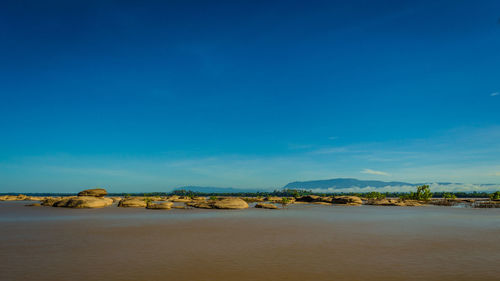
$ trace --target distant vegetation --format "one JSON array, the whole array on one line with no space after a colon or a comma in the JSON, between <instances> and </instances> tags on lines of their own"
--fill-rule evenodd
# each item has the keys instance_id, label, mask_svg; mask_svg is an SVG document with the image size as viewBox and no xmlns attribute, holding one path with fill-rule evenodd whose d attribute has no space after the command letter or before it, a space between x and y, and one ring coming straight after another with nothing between
<instances>
[{"instance_id":1,"label":"distant vegetation","mask_svg":"<svg viewBox=\"0 0 500 281\"><path fill-rule=\"evenodd\" d=\"M454 195L457 198L490 198L493 200L500 200L500 191L496 191L495 193L483 192L437 192L431 193L424 190L409 193L405 192L385 192L383 193L374 191L370 192L362 193L357 192L341 193L340 192L334 193L314 192L310 190L300 189L283 189L266 192L229 192L215 193L195 192L187 190L175 190L171 192L130 193L108 193L108 196L120 196L127 197L136 196L151 197L177 195L190 197L199 196L204 196L208 197L215 196L254 197L260 198L276 196L277 197L295 197L295 198L306 195L333 196L345 195L379 199L384 198L394 198L403 197L407 199L414 198L453 198ZM26 195L35 196L74 196L74 193L29 193ZM1 195L16 195L19 193L2 193Z\"/></svg>"}]
</instances>

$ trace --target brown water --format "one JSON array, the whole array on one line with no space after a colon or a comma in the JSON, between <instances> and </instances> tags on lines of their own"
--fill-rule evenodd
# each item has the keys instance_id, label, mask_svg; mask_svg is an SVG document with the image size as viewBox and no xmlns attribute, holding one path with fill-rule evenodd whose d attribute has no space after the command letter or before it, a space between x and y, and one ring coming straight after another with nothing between
<instances>
[{"instance_id":1,"label":"brown water","mask_svg":"<svg viewBox=\"0 0 500 281\"><path fill-rule=\"evenodd\" d=\"M286 210L273 210L251 209L239 211L205 210L180 210L158 211L142 209L125 209L112 207L103 209L72 209L41 207L24 207L25 202L0 202L0 280L265 280L500 280L500 209L480 209L437 207L388 207L366 206L356 207L301 205L292 206Z\"/></svg>"}]
</instances>

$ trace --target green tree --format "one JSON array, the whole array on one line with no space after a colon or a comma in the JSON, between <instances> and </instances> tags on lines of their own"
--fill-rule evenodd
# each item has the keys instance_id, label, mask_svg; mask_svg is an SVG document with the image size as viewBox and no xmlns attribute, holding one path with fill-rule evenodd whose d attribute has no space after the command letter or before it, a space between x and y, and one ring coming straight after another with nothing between
<instances>
[{"instance_id":1,"label":"green tree","mask_svg":"<svg viewBox=\"0 0 500 281\"><path fill-rule=\"evenodd\" d=\"M456 199L456 195L451 193L444 193L443 196L444 199Z\"/></svg>"},{"instance_id":2,"label":"green tree","mask_svg":"<svg viewBox=\"0 0 500 281\"><path fill-rule=\"evenodd\" d=\"M366 198L373 199L382 199L386 198L386 195L379 192L370 192L365 195Z\"/></svg>"},{"instance_id":3,"label":"green tree","mask_svg":"<svg viewBox=\"0 0 500 281\"><path fill-rule=\"evenodd\" d=\"M427 201L431 199L432 198L432 194L429 185L422 185L417 187L417 191L415 192L410 192L410 194L400 196L401 199L406 200L406 199L415 200Z\"/></svg>"},{"instance_id":4,"label":"green tree","mask_svg":"<svg viewBox=\"0 0 500 281\"><path fill-rule=\"evenodd\" d=\"M491 200L500 200L500 191L497 191L493 193L489 196Z\"/></svg>"}]
</instances>

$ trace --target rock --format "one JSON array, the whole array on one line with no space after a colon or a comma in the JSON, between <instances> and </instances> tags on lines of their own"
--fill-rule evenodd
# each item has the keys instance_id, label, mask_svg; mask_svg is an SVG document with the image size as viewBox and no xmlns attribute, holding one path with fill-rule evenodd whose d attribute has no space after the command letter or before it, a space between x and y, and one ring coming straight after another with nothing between
<instances>
[{"instance_id":1,"label":"rock","mask_svg":"<svg viewBox=\"0 0 500 281\"><path fill-rule=\"evenodd\" d=\"M398 202L398 200L396 199L369 199L366 201L366 205L384 206L396 206L396 205Z\"/></svg>"},{"instance_id":2,"label":"rock","mask_svg":"<svg viewBox=\"0 0 500 281\"><path fill-rule=\"evenodd\" d=\"M25 200L34 201L41 201L45 199L45 197L35 196L31 196L29 197Z\"/></svg>"},{"instance_id":3,"label":"rock","mask_svg":"<svg viewBox=\"0 0 500 281\"><path fill-rule=\"evenodd\" d=\"M73 208L101 208L106 207L112 205L113 201L113 200L109 198L105 198L90 196L79 196L77 197L71 198L67 201L65 206L60 206L62 207Z\"/></svg>"},{"instance_id":4,"label":"rock","mask_svg":"<svg viewBox=\"0 0 500 281\"><path fill-rule=\"evenodd\" d=\"M173 195L168 198L168 201L173 202L190 202L192 201L191 197L185 196L179 196Z\"/></svg>"},{"instance_id":5,"label":"rock","mask_svg":"<svg viewBox=\"0 0 500 281\"><path fill-rule=\"evenodd\" d=\"M110 206L113 202L113 200L109 198L102 198L90 196L76 196L78 197L55 198L49 198L44 200L40 205L47 206L57 207L76 208L100 208Z\"/></svg>"},{"instance_id":6,"label":"rock","mask_svg":"<svg viewBox=\"0 0 500 281\"><path fill-rule=\"evenodd\" d=\"M186 205L190 207L198 208L209 209L214 209L213 202L201 201L194 201L192 202L187 202Z\"/></svg>"},{"instance_id":7,"label":"rock","mask_svg":"<svg viewBox=\"0 0 500 281\"><path fill-rule=\"evenodd\" d=\"M354 206L362 205L363 202L360 197L354 196L334 196L331 202L335 204L342 204Z\"/></svg>"},{"instance_id":8,"label":"rock","mask_svg":"<svg viewBox=\"0 0 500 281\"><path fill-rule=\"evenodd\" d=\"M118 207L134 207L143 208L147 206L147 205L146 201L142 198L132 197L128 198L125 198L121 200L118 204Z\"/></svg>"},{"instance_id":9,"label":"rock","mask_svg":"<svg viewBox=\"0 0 500 281\"><path fill-rule=\"evenodd\" d=\"M273 204L261 203L259 203L255 205L255 208L273 209L279 209L278 206L277 206Z\"/></svg>"},{"instance_id":10,"label":"rock","mask_svg":"<svg viewBox=\"0 0 500 281\"><path fill-rule=\"evenodd\" d=\"M186 209L186 207L184 206L175 205L173 206L172 207L172 208L177 209Z\"/></svg>"},{"instance_id":11,"label":"rock","mask_svg":"<svg viewBox=\"0 0 500 281\"><path fill-rule=\"evenodd\" d=\"M56 203L62 199L63 198L57 198L49 197L47 198L43 200L42 199L41 205L44 206L52 206Z\"/></svg>"},{"instance_id":12,"label":"rock","mask_svg":"<svg viewBox=\"0 0 500 281\"><path fill-rule=\"evenodd\" d=\"M173 205L173 203L171 202L164 202L160 203L151 203L147 204L146 208L149 209L154 209L158 210L163 209L171 209Z\"/></svg>"},{"instance_id":13,"label":"rock","mask_svg":"<svg viewBox=\"0 0 500 281\"><path fill-rule=\"evenodd\" d=\"M190 202L186 203L187 206L198 208L213 209L243 209L248 208L248 204L243 199L239 198L224 198L217 200Z\"/></svg>"},{"instance_id":14,"label":"rock","mask_svg":"<svg viewBox=\"0 0 500 281\"><path fill-rule=\"evenodd\" d=\"M74 197L65 197L67 198L63 198L53 203L52 207L66 207L67 203L68 205L69 200L73 198Z\"/></svg>"},{"instance_id":15,"label":"rock","mask_svg":"<svg viewBox=\"0 0 500 281\"><path fill-rule=\"evenodd\" d=\"M400 200L394 205L399 206L422 206L423 204L424 203L416 200Z\"/></svg>"},{"instance_id":16,"label":"rock","mask_svg":"<svg viewBox=\"0 0 500 281\"><path fill-rule=\"evenodd\" d=\"M30 197L22 194L18 194L20 195L8 195L0 196L0 201L25 201L30 200Z\"/></svg>"},{"instance_id":17,"label":"rock","mask_svg":"<svg viewBox=\"0 0 500 281\"><path fill-rule=\"evenodd\" d=\"M244 209L249 207L247 203L243 200L239 198L225 198L220 200L216 200L214 204L213 203L214 208L221 209Z\"/></svg>"},{"instance_id":18,"label":"rock","mask_svg":"<svg viewBox=\"0 0 500 281\"><path fill-rule=\"evenodd\" d=\"M108 197L114 201L112 202L118 202L122 200L122 198L120 197Z\"/></svg>"},{"instance_id":19,"label":"rock","mask_svg":"<svg viewBox=\"0 0 500 281\"><path fill-rule=\"evenodd\" d=\"M84 190L78 193L78 196L88 196L99 197L103 197L107 195L107 191L105 189L99 188L95 188L97 189L90 189Z\"/></svg>"},{"instance_id":20,"label":"rock","mask_svg":"<svg viewBox=\"0 0 500 281\"><path fill-rule=\"evenodd\" d=\"M366 205L387 206L421 206L425 204L426 203L415 200L411 200L391 199L369 199L366 203Z\"/></svg>"}]
</instances>

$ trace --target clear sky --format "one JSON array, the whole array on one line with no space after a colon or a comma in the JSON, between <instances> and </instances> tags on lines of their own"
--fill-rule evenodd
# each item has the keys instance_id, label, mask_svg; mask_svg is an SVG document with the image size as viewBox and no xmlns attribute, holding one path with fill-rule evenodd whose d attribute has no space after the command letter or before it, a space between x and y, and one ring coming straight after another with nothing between
<instances>
[{"instance_id":1,"label":"clear sky","mask_svg":"<svg viewBox=\"0 0 500 281\"><path fill-rule=\"evenodd\" d=\"M161 191L184 185L195 185L246 188L277 188L291 181L344 177L415 182L445 181L471 183L500 183L500 1L399 1L105 1L7 1L0 5L0 192L74 192L86 187L103 186L112 191Z\"/></svg>"}]
</instances>

